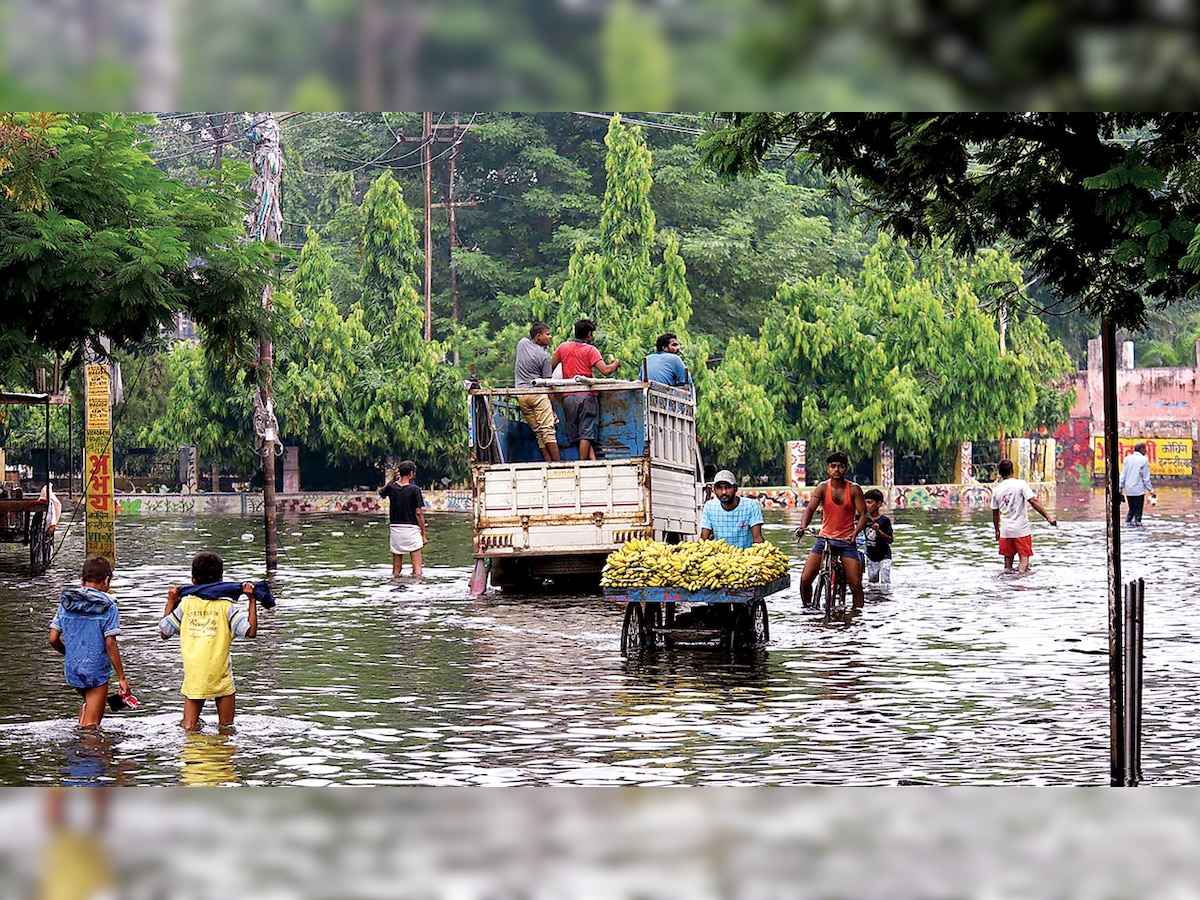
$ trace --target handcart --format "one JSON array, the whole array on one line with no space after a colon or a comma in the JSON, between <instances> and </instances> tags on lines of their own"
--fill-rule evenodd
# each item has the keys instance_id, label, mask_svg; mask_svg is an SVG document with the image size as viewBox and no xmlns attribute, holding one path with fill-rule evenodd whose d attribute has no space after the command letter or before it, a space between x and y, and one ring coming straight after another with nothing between
<instances>
[{"instance_id":1,"label":"handcart","mask_svg":"<svg viewBox=\"0 0 1200 900\"><path fill-rule=\"evenodd\" d=\"M0 498L0 542L28 544L32 573L36 575L45 572L51 561L53 539L48 520L49 501L44 498L22 498L10 499Z\"/></svg>"},{"instance_id":2,"label":"handcart","mask_svg":"<svg viewBox=\"0 0 1200 900\"><path fill-rule=\"evenodd\" d=\"M605 599L626 603L620 646L622 655L634 655L659 646L670 647L676 644L716 644L731 651L764 646L770 640L766 596L790 588L791 576L786 574L768 584L747 588L692 590L675 587L622 587L604 588ZM682 612L677 608L687 605Z\"/></svg>"}]
</instances>

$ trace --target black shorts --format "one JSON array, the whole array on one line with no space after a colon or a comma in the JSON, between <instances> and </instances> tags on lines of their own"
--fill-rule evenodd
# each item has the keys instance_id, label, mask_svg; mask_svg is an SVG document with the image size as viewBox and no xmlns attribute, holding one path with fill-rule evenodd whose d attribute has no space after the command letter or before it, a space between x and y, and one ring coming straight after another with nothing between
<instances>
[{"instance_id":1,"label":"black shorts","mask_svg":"<svg viewBox=\"0 0 1200 900\"><path fill-rule=\"evenodd\" d=\"M826 543L828 543L831 552L836 556L853 559L862 562L858 550L854 543L832 538L818 537L810 553L818 555L824 555Z\"/></svg>"},{"instance_id":2,"label":"black shorts","mask_svg":"<svg viewBox=\"0 0 1200 900\"><path fill-rule=\"evenodd\" d=\"M598 397L587 394L568 394L563 397L564 425L567 444L575 444L581 440L596 441L598 421Z\"/></svg>"}]
</instances>

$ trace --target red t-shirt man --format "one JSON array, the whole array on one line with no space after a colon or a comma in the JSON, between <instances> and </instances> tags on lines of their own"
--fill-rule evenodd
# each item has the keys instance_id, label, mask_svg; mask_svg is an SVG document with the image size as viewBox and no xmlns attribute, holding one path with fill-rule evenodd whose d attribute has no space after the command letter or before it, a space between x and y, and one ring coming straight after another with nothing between
<instances>
[{"instance_id":1,"label":"red t-shirt man","mask_svg":"<svg viewBox=\"0 0 1200 900\"><path fill-rule=\"evenodd\" d=\"M606 364L593 343L596 325L589 320L583 319L575 324L575 340L563 343L555 350L552 360L552 366L562 365L562 377L567 380L578 375L591 376L595 370L604 376L611 375L620 366L620 360L613 358ZM568 445L578 443L580 460L595 460L594 444L596 440L599 414L597 391L563 394L564 427Z\"/></svg>"}]
</instances>

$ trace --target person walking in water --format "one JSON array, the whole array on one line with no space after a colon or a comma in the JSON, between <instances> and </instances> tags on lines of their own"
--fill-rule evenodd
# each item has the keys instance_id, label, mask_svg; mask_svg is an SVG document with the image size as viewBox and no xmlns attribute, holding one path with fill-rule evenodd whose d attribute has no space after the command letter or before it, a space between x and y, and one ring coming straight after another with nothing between
<instances>
[{"instance_id":1,"label":"person walking in water","mask_svg":"<svg viewBox=\"0 0 1200 900\"><path fill-rule=\"evenodd\" d=\"M1057 526L1056 518L1047 513L1027 482L1014 476L1014 466L1010 459L1001 459L997 469L1002 481L992 489L991 505L995 533L999 546L999 552L1005 559L1005 572L1012 572L1014 556L1019 558L1018 573L1027 572L1032 554L1032 527L1028 517L1028 507L1034 508L1052 526Z\"/></svg>"},{"instance_id":2,"label":"person walking in water","mask_svg":"<svg viewBox=\"0 0 1200 900\"><path fill-rule=\"evenodd\" d=\"M422 577L422 549L427 539L426 526L423 511L424 502L421 490L415 485L416 463L406 459L395 469L391 481L379 490L379 495L389 501L389 536L393 565L393 576L401 576L403 555L407 553L410 557L413 577Z\"/></svg>"},{"instance_id":3,"label":"person walking in water","mask_svg":"<svg viewBox=\"0 0 1200 900\"><path fill-rule=\"evenodd\" d=\"M1125 524L1142 525L1145 496L1148 492L1156 501L1156 494L1150 479L1150 468L1146 453L1147 445L1143 440L1134 444L1134 449L1123 461L1120 477L1119 488L1128 505Z\"/></svg>"}]
</instances>

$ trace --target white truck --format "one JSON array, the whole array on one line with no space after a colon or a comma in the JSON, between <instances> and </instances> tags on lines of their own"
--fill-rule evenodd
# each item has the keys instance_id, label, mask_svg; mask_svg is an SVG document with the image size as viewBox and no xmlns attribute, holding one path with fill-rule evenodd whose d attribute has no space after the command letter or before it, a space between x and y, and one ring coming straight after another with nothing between
<instances>
[{"instance_id":1,"label":"white truck","mask_svg":"<svg viewBox=\"0 0 1200 900\"><path fill-rule=\"evenodd\" d=\"M579 377L573 380L541 380L521 389L469 387L474 572L470 590L473 597L482 594L488 582L501 587L522 587L548 580L582 579L595 584L608 554L630 539L644 537L671 542L697 540L704 492L704 472L695 432L695 396L692 384L674 388L655 383ZM544 462L531 429L523 420L516 399L521 395L547 393L560 420L563 394L594 390L598 396L599 418L595 460L579 461L577 446L566 446L561 421L558 427L562 461Z\"/></svg>"}]
</instances>

